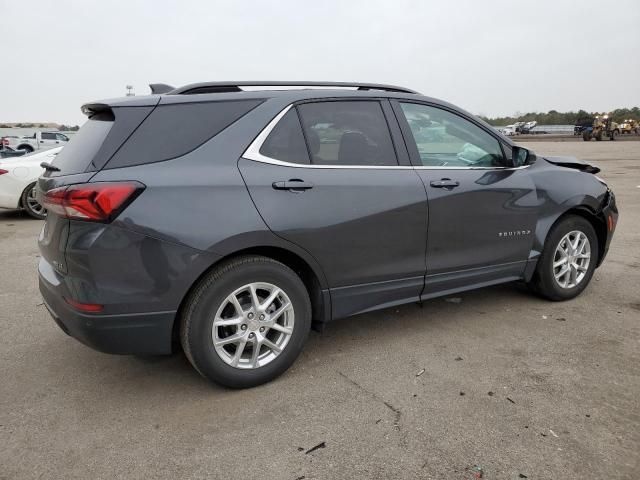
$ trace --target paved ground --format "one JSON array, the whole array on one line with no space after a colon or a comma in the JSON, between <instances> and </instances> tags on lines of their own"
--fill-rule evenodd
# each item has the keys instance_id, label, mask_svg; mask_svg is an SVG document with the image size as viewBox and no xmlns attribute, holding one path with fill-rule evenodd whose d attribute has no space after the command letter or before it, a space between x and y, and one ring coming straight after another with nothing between
<instances>
[{"instance_id":1,"label":"paved ground","mask_svg":"<svg viewBox=\"0 0 640 480\"><path fill-rule=\"evenodd\" d=\"M38 295L35 272L38 251L34 240L42 224L13 211L0 214L0 478L171 478L296 479L357 478L421 478L472 479L477 465L489 479L640 478L640 142L530 143L539 153L570 154L598 161L618 197L622 216L608 259L584 294L574 301L553 305L509 285L460 295L461 304L440 300L364 315L334 324L324 335L313 334L303 355L288 373L269 385L246 391L230 391L208 384L192 370L182 355L163 358L116 357L97 353L66 337L48 316Z\"/></svg>"}]
</instances>

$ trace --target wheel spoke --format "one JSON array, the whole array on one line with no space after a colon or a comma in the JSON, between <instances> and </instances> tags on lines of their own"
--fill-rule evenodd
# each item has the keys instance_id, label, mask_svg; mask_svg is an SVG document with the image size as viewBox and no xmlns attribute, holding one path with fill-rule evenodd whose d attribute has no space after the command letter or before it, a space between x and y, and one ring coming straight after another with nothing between
<instances>
[{"instance_id":1,"label":"wheel spoke","mask_svg":"<svg viewBox=\"0 0 640 480\"><path fill-rule=\"evenodd\" d=\"M258 298L256 289L254 284L249 285L249 290L251 298L252 305L255 310L259 309L260 305L259 298Z\"/></svg>"},{"instance_id":2,"label":"wheel spoke","mask_svg":"<svg viewBox=\"0 0 640 480\"><path fill-rule=\"evenodd\" d=\"M286 304L281 305L281 307L270 315L270 319L275 322L282 314L284 312L290 308L291 308L291 304L290 303L286 303Z\"/></svg>"},{"instance_id":3,"label":"wheel spoke","mask_svg":"<svg viewBox=\"0 0 640 480\"><path fill-rule=\"evenodd\" d=\"M575 265L571 265L570 270L570 274L569 278L570 278L571 286L575 286L577 283L577 269Z\"/></svg>"},{"instance_id":4,"label":"wheel spoke","mask_svg":"<svg viewBox=\"0 0 640 480\"><path fill-rule=\"evenodd\" d=\"M244 332L240 332L242 333L237 333L221 339L216 339L213 343L217 346L223 346L228 344L235 343L239 342L245 336Z\"/></svg>"},{"instance_id":5,"label":"wheel spoke","mask_svg":"<svg viewBox=\"0 0 640 480\"><path fill-rule=\"evenodd\" d=\"M567 263L567 258L566 256L561 259L555 262L554 261L553 267L554 269Z\"/></svg>"},{"instance_id":6,"label":"wheel spoke","mask_svg":"<svg viewBox=\"0 0 640 480\"><path fill-rule=\"evenodd\" d=\"M293 329L288 327L286 327L277 323L274 323L270 328L277 331L290 335L293 333Z\"/></svg>"},{"instance_id":7,"label":"wheel spoke","mask_svg":"<svg viewBox=\"0 0 640 480\"><path fill-rule=\"evenodd\" d=\"M281 290L277 288L276 287L262 305L265 309L269 307L275 300L281 292Z\"/></svg>"},{"instance_id":8,"label":"wheel spoke","mask_svg":"<svg viewBox=\"0 0 640 480\"><path fill-rule=\"evenodd\" d=\"M222 327L223 326L232 326L241 324L243 320L243 317L233 317L235 318L225 319L219 318L214 320L214 326Z\"/></svg>"},{"instance_id":9,"label":"wheel spoke","mask_svg":"<svg viewBox=\"0 0 640 480\"><path fill-rule=\"evenodd\" d=\"M231 294L227 299L228 302L231 302L235 309L238 315L242 315L243 313L243 309L236 296L236 294Z\"/></svg>"},{"instance_id":10,"label":"wheel spoke","mask_svg":"<svg viewBox=\"0 0 640 480\"><path fill-rule=\"evenodd\" d=\"M246 342L245 338L238 343L238 344L231 363L232 366L236 367L238 364L244 351L245 346L247 342Z\"/></svg>"},{"instance_id":11,"label":"wheel spoke","mask_svg":"<svg viewBox=\"0 0 640 480\"><path fill-rule=\"evenodd\" d=\"M563 277L569 272L570 268L568 265L564 265L564 266L559 272L555 274L556 279L560 280Z\"/></svg>"},{"instance_id":12,"label":"wheel spoke","mask_svg":"<svg viewBox=\"0 0 640 480\"><path fill-rule=\"evenodd\" d=\"M258 365L258 359L262 344L261 342L260 342L256 339L253 344L253 350L250 363L251 368L256 368Z\"/></svg>"},{"instance_id":13,"label":"wheel spoke","mask_svg":"<svg viewBox=\"0 0 640 480\"><path fill-rule=\"evenodd\" d=\"M263 345L270 349L275 353L279 353L282 351L281 348L269 340L265 338L262 342Z\"/></svg>"}]
</instances>

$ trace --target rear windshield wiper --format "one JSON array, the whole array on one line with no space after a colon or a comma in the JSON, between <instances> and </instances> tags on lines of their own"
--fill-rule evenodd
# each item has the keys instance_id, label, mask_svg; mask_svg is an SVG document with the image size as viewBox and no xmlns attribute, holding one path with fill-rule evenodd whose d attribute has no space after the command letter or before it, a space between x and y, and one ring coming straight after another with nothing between
<instances>
[{"instance_id":1,"label":"rear windshield wiper","mask_svg":"<svg viewBox=\"0 0 640 480\"><path fill-rule=\"evenodd\" d=\"M41 162L40 165L43 168L47 171L57 172L61 171L59 170L61 169L47 162Z\"/></svg>"}]
</instances>

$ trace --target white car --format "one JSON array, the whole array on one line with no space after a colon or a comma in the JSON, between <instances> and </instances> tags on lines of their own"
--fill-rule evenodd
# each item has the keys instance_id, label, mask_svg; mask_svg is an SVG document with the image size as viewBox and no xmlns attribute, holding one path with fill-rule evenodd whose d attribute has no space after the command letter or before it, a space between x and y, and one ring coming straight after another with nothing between
<instances>
[{"instance_id":1,"label":"white car","mask_svg":"<svg viewBox=\"0 0 640 480\"><path fill-rule=\"evenodd\" d=\"M9 157L0 159L0 208L13 209L23 208L31 216L38 219L44 219L47 211L37 202L35 188L38 177L43 174L44 170L40 165L42 161L50 163L63 147L57 147L46 151L19 157Z\"/></svg>"}]
</instances>

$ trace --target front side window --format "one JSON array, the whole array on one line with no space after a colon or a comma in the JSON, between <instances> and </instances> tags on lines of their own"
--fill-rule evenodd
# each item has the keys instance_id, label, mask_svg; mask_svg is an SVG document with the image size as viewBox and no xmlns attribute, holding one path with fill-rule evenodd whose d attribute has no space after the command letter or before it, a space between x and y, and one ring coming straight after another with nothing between
<instances>
[{"instance_id":1,"label":"front side window","mask_svg":"<svg viewBox=\"0 0 640 480\"><path fill-rule=\"evenodd\" d=\"M299 105L298 109L310 155L311 163L321 165L350 165L391 166L398 165L389 129L381 106L378 101L327 101Z\"/></svg>"},{"instance_id":2,"label":"front side window","mask_svg":"<svg viewBox=\"0 0 640 480\"><path fill-rule=\"evenodd\" d=\"M414 138L422 165L427 166L460 167L503 167L507 166L499 141L484 130L467 120L448 111L426 105L411 103L400 103L402 109Z\"/></svg>"}]
</instances>

